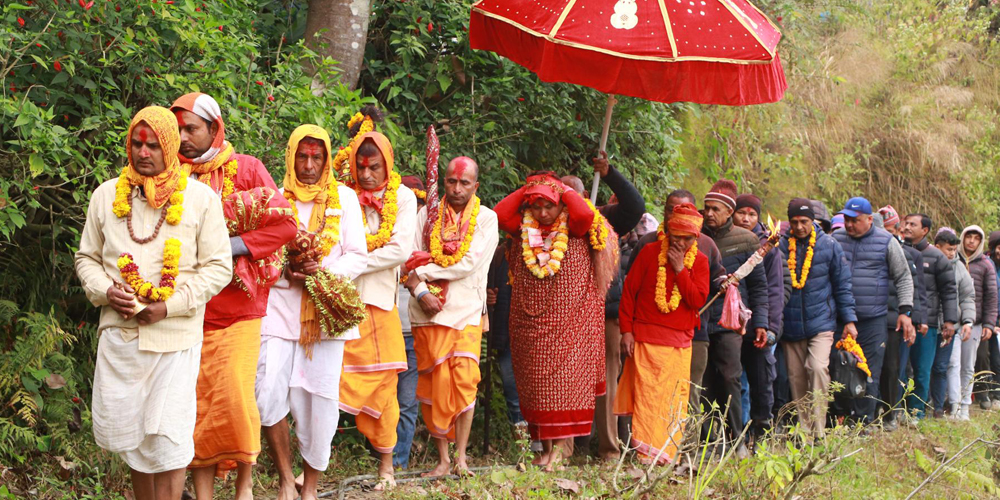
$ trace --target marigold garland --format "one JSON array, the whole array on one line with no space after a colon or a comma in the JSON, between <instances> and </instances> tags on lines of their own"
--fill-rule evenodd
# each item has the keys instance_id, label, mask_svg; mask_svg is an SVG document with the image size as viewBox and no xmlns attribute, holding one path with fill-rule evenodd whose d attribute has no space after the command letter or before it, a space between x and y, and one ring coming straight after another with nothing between
<instances>
[{"instance_id":1,"label":"marigold garland","mask_svg":"<svg viewBox=\"0 0 1000 500\"><path fill-rule=\"evenodd\" d=\"M324 208L324 217L322 226L318 229L319 237L319 248L322 255L320 260L324 257L328 256L332 249L339 241L340 217L342 213L338 189L339 184L336 180L332 180L327 188L327 198ZM284 196L288 201L291 207L294 221L298 224L298 210L294 193L290 191L284 191ZM312 211L318 208L314 205Z\"/></svg>"},{"instance_id":2,"label":"marigold garland","mask_svg":"<svg viewBox=\"0 0 1000 500\"><path fill-rule=\"evenodd\" d=\"M116 184L115 193L115 198L112 205L113 213L120 218L127 216L131 213L131 196L132 186L128 180L126 171L123 169ZM183 191L186 190L188 178L182 176L179 181L174 191L169 198L169 206L167 209L166 222L171 225L176 225L180 223L183 212Z\"/></svg>"},{"instance_id":3,"label":"marigold garland","mask_svg":"<svg viewBox=\"0 0 1000 500\"><path fill-rule=\"evenodd\" d=\"M661 225L658 235L658 241L662 244L658 258L657 279L655 293L655 301L660 312L668 314L674 311L678 308L682 298L678 286L675 281L669 301L666 299L666 281L668 260L669 240L667 240ZM695 241L685 254L683 265L690 271L693 267L697 254L697 241Z\"/></svg>"},{"instance_id":4,"label":"marigold garland","mask_svg":"<svg viewBox=\"0 0 1000 500\"><path fill-rule=\"evenodd\" d=\"M806 283L813 259L816 236L815 226L813 226L810 236L804 262L803 261L801 279L797 278L796 267L797 263L796 250L796 243L797 239L793 236L789 237L789 257L787 262L791 277L792 287L796 289L803 289Z\"/></svg>"},{"instance_id":5,"label":"marigold garland","mask_svg":"<svg viewBox=\"0 0 1000 500\"><path fill-rule=\"evenodd\" d=\"M181 242L175 238L169 238L164 242L163 264L159 286L155 286L141 277L138 267L130 253L126 252L121 253L117 261L117 265L125 282L135 291L136 296L152 302L165 301L173 294L176 284L176 279L179 273L180 250Z\"/></svg>"},{"instance_id":6,"label":"marigold garland","mask_svg":"<svg viewBox=\"0 0 1000 500\"><path fill-rule=\"evenodd\" d=\"M551 247L548 251L549 259L544 266L539 265L537 255L546 252L545 246L534 248L529 245L528 228L539 229L539 224L531 214L530 210L525 210L522 217L521 233L522 257L527 268L535 277L542 279L556 274L561 269L561 262L568 250L569 233L568 224L568 216L565 210L561 212L557 220L557 227L552 238Z\"/></svg>"},{"instance_id":7,"label":"marigold garland","mask_svg":"<svg viewBox=\"0 0 1000 500\"><path fill-rule=\"evenodd\" d=\"M427 194L425 190L421 190L416 188L410 188L411 190L417 198L422 200L426 199Z\"/></svg>"},{"instance_id":8,"label":"marigold garland","mask_svg":"<svg viewBox=\"0 0 1000 500\"><path fill-rule=\"evenodd\" d=\"M594 212L594 216L592 224L588 232L591 246L595 251L601 251L605 249L607 244L608 232L607 226L604 224L605 218L589 199L585 198L585 200L590 209Z\"/></svg>"},{"instance_id":9,"label":"marigold garland","mask_svg":"<svg viewBox=\"0 0 1000 500\"><path fill-rule=\"evenodd\" d=\"M235 191L235 178L238 173L238 161L234 159L223 166L223 183L222 190L220 194L223 200ZM207 185L211 186L211 172L210 172L199 175L198 180Z\"/></svg>"},{"instance_id":10,"label":"marigold garland","mask_svg":"<svg viewBox=\"0 0 1000 500\"><path fill-rule=\"evenodd\" d=\"M366 239L368 251L371 252L385 245L390 241L396 220L398 209L397 203L398 189L401 183L401 178L399 174L395 172L390 172L389 181L383 196L383 206L379 213L381 222L377 232L374 234L366 234ZM355 193L361 194L361 190L360 186L354 186Z\"/></svg>"},{"instance_id":11,"label":"marigold garland","mask_svg":"<svg viewBox=\"0 0 1000 500\"><path fill-rule=\"evenodd\" d=\"M854 338L847 335L844 335L842 339L836 343L836 348L843 350L851 354L857 358L857 367L867 374L868 378L872 376L866 357L861 347Z\"/></svg>"},{"instance_id":12,"label":"marigold garland","mask_svg":"<svg viewBox=\"0 0 1000 500\"><path fill-rule=\"evenodd\" d=\"M441 238L441 230L443 214L439 214L434 223L429 242L430 254L434 263L442 267L448 267L460 261L468 251L471 245L481 205L478 196L474 196L471 202L473 205L468 227L465 234L463 241L460 247L454 254L450 255L445 254L443 250L443 244Z\"/></svg>"}]
</instances>

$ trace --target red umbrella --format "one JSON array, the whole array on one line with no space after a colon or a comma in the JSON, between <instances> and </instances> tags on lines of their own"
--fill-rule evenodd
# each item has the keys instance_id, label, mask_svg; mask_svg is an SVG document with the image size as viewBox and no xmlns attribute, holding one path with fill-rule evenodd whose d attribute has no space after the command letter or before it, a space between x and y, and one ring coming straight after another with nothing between
<instances>
[{"instance_id":1,"label":"red umbrella","mask_svg":"<svg viewBox=\"0 0 1000 500\"><path fill-rule=\"evenodd\" d=\"M787 86L776 48L781 36L776 26L757 8L745 0L481 0L473 6L470 21L470 43L473 48L493 51L533 71L544 81L581 84L609 94L601 147L605 150L615 93L662 102L686 101L705 104L742 105L768 103L780 100ZM596 176L592 197L596 196Z\"/></svg>"}]
</instances>

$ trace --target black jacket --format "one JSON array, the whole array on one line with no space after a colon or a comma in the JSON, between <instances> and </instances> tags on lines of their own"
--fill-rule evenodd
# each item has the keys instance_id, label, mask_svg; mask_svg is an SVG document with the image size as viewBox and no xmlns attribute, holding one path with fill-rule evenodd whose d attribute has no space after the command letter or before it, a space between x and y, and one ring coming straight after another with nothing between
<instances>
[{"instance_id":1,"label":"black jacket","mask_svg":"<svg viewBox=\"0 0 1000 500\"><path fill-rule=\"evenodd\" d=\"M924 282L926 289L927 300L924 304L924 312L927 325L932 328L939 328L938 319L939 314L943 314L944 322L950 322L958 326L960 319L957 287L954 270L950 262L941 251L928 243L926 239L923 239L912 246L921 252L923 260Z\"/></svg>"}]
</instances>

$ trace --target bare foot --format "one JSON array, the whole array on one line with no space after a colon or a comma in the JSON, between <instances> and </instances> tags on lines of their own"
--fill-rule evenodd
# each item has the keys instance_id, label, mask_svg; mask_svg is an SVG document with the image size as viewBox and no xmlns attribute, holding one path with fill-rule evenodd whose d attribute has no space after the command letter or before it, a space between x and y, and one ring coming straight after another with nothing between
<instances>
[{"instance_id":1,"label":"bare foot","mask_svg":"<svg viewBox=\"0 0 1000 500\"><path fill-rule=\"evenodd\" d=\"M444 476L449 474L450 470L450 462L439 462L437 466L431 471L421 474L421 477L439 477Z\"/></svg>"},{"instance_id":2,"label":"bare foot","mask_svg":"<svg viewBox=\"0 0 1000 500\"><path fill-rule=\"evenodd\" d=\"M543 467L547 465L551 459L551 452L549 453L543 453L539 455L532 461L532 465L538 466L539 467Z\"/></svg>"},{"instance_id":3,"label":"bare foot","mask_svg":"<svg viewBox=\"0 0 1000 500\"><path fill-rule=\"evenodd\" d=\"M299 497L299 493L296 489L293 482L292 484L279 485L279 490L277 500L295 500Z\"/></svg>"},{"instance_id":4,"label":"bare foot","mask_svg":"<svg viewBox=\"0 0 1000 500\"><path fill-rule=\"evenodd\" d=\"M396 484L393 473L391 472L386 474L380 472L379 475L380 478L378 484L374 488L375 491L386 491L394 488Z\"/></svg>"},{"instance_id":5,"label":"bare foot","mask_svg":"<svg viewBox=\"0 0 1000 500\"><path fill-rule=\"evenodd\" d=\"M460 477L474 477L474 474L470 471L466 460L460 458L456 459L456 463L451 470L452 473Z\"/></svg>"},{"instance_id":6,"label":"bare foot","mask_svg":"<svg viewBox=\"0 0 1000 500\"><path fill-rule=\"evenodd\" d=\"M253 500L253 495L252 488L248 490L237 493L235 500Z\"/></svg>"},{"instance_id":7,"label":"bare foot","mask_svg":"<svg viewBox=\"0 0 1000 500\"><path fill-rule=\"evenodd\" d=\"M301 491L303 487L304 481L304 473L305 472L301 473L296 477L294 481L294 485L297 491Z\"/></svg>"}]
</instances>

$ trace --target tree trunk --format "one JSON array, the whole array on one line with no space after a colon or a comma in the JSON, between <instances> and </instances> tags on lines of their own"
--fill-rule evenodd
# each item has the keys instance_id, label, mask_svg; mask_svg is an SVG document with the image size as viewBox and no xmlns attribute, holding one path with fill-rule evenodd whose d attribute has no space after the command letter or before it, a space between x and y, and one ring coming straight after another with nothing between
<instances>
[{"instance_id":1,"label":"tree trunk","mask_svg":"<svg viewBox=\"0 0 1000 500\"><path fill-rule=\"evenodd\" d=\"M320 55L330 57L338 62L341 70L340 80L352 90L357 85L363 61L372 0L310 0L305 33L307 44Z\"/></svg>"}]
</instances>

